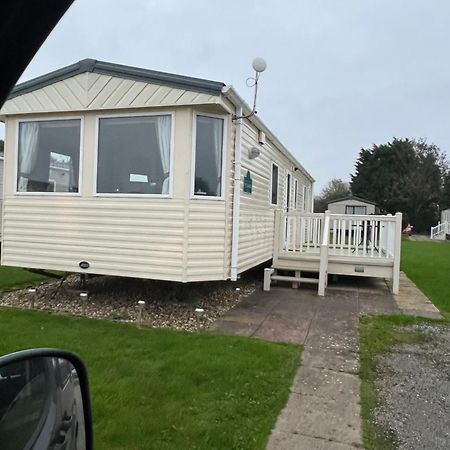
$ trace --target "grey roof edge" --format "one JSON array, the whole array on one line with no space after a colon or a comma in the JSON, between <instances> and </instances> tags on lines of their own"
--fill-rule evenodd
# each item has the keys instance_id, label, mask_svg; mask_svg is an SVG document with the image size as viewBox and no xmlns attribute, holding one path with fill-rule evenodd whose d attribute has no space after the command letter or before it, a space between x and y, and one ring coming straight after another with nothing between
<instances>
[{"instance_id":1,"label":"grey roof edge","mask_svg":"<svg viewBox=\"0 0 450 450\"><path fill-rule=\"evenodd\" d=\"M85 59L78 62L16 85L8 97L8 100L33 91L42 88L59 81L84 73L89 72L113 76L155 84L157 84L219 96L225 83L215 81L191 77L170 73L162 72L130 66L123 65L92 59Z\"/></svg>"},{"instance_id":2,"label":"grey roof edge","mask_svg":"<svg viewBox=\"0 0 450 450\"><path fill-rule=\"evenodd\" d=\"M350 200L355 200L370 204L375 206L379 206L376 203L353 195L352 195L341 198L328 202L328 204L336 203L341 201Z\"/></svg>"},{"instance_id":3,"label":"grey roof edge","mask_svg":"<svg viewBox=\"0 0 450 450\"><path fill-rule=\"evenodd\" d=\"M266 135L279 149L286 157L292 161L294 165L300 169L313 184L315 180L305 168L291 153L280 141L275 135L264 123L257 115L253 115L248 118L257 128L263 131ZM231 101L236 106L240 106L243 108L244 114L249 114L253 109L245 102L231 85L228 85L223 88L223 95Z\"/></svg>"}]
</instances>

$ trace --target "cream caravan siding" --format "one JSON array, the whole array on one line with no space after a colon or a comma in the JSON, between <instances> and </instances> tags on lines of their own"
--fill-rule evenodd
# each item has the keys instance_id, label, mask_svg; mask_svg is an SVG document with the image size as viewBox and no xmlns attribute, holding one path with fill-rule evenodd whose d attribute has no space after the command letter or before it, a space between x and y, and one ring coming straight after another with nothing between
<instances>
[{"instance_id":1,"label":"cream caravan siding","mask_svg":"<svg viewBox=\"0 0 450 450\"><path fill-rule=\"evenodd\" d=\"M361 206L366 207L366 214L375 214L375 205L368 203L355 199L348 199L337 202L329 203L328 208L332 214L346 214L346 206Z\"/></svg>"},{"instance_id":2,"label":"cream caravan siding","mask_svg":"<svg viewBox=\"0 0 450 450\"><path fill-rule=\"evenodd\" d=\"M3 190L4 170L4 160L2 156L0 159L0 221L2 220L3 202ZM2 236L2 227L0 222L0 240Z\"/></svg>"},{"instance_id":3,"label":"cream caravan siding","mask_svg":"<svg viewBox=\"0 0 450 450\"><path fill-rule=\"evenodd\" d=\"M226 152L225 183L224 200L210 200L199 198L190 199L187 215L189 219L188 228L188 238L186 242L187 252L187 278L191 281L226 279L230 277L232 226L233 179L234 175L233 169L234 149L234 129L228 117L226 123L227 127ZM208 112L201 109L195 109L196 113L208 114ZM189 184L189 192L191 191L191 185ZM192 179L189 175L189 183Z\"/></svg>"},{"instance_id":4,"label":"cream caravan siding","mask_svg":"<svg viewBox=\"0 0 450 450\"><path fill-rule=\"evenodd\" d=\"M311 191L311 183L304 173L300 171L292 172L294 163L283 155L267 137L265 145L258 144L258 131L248 120L244 120L242 128L242 180L249 170L253 181L251 194L243 193L243 181L241 185L241 200L239 232L238 274L272 258L273 254L274 220L275 208L283 209L286 204L286 188L285 184L286 174L289 170L294 179L307 190ZM272 161L279 166L278 185L278 206L273 206L270 202L271 181ZM248 153L251 147L258 147L261 152L260 156L249 160ZM294 187L294 182L291 182L291 199L293 199ZM310 202L307 206L307 211L310 211Z\"/></svg>"},{"instance_id":5,"label":"cream caravan siding","mask_svg":"<svg viewBox=\"0 0 450 450\"><path fill-rule=\"evenodd\" d=\"M103 110L123 108L134 108L190 105L210 103L214 104L219 102L219 97L212 95L137 81L93 73L83 73L8 100L0 110L0 114L8 115L13 114L31 114L43 112L59 112L89 110Z\"/></svg>"},{"instance_id":6,"label":"cream caravan siding","mask_svg":"<svg viewBox=\"0 0 450 450\"><path fill-rule=\"evenodd\" d=\"M450 222L450 209L446 209L441 212L441 223L446 222Z\"/></svg>"},{"instance_id":7,"label":"cream caravan siding","mask_svg":"<svg viewBox=\"0 0 450 450\"><path fill-rule=\"evenodd\" d=\"M229 275L229 269L225 264L229 257L226 218L227 201L191 200L190 195L193 108L179 107L175 109L151 109L152 112L173 111L175 115L175 146L173 174L173 198L94 197L94 173L96 118L96 112L84 112L84 130L81 193L75 196L41 195L15 195L16 176L15 172L17 117L8 117L6 125L6 154L4 221L4 235L2 257L2 265L80 272L78 265L83 260L90 262L90 268L82 272L178 281L191 281L211 279L226 279ZM52 118L56 116L48 115L38 117ZM227 179L226 188L228 193L229 184Z\"/></svg>"}]
</instances>

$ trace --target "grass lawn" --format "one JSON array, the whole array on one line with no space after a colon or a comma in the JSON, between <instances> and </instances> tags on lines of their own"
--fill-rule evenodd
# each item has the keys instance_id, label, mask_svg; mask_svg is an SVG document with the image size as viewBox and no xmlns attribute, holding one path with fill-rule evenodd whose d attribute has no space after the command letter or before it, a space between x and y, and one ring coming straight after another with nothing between
<instances>
[{"instance_id":1,"label":"grass lawn","mask_svg":"<svg viewBox=\"0 0 450 450\"><path fill-rule=\"evenodd\" d=\"M444 243L412 241L404 239L402 243L402 249L401 268L407 275L423 292L434 304L441 312L445 318L450 319L450 243L442 242Z\"/></svg>"},{"instance_id":2,"label":"grass lawn","mask_svg":"<svg viewBox=\"0 0 450 450\"><path fill-rule=\"evenodd\" d=\"M228 449L264 449L271 430L281 409L287 401L289 388L300 361L302 348L298 346L271 343L250 339L202 334L193 334L157 329L138 329L134 326L51 314L37 311L23 311L0 308L0 354L36 347L53 347L69 349L79 354L87 365L90 378L96 449Z\"/></svg>"},{"instance_id":3,"label":"grass lawn","mask_svg":"<svg viewBox=\"0 0 450 450\"><path fill-rule=\"evenodd\" d=\"M376 364L376 358L381 355L388 352L396 344L420 342L423 337L419 332L412 332L398 331L397 327L410 324L427 321L427 319L399 315L397 316L368 316L361 318L359 326L360 338L360 359L361 397L361 407L363 426L363 441L365 450L386 450L394 448L392 443L375 424L373 418L372 413L377 403L375 388L375 380L377 375Z\"/></svg>"},{"instance_id":4,"label":"grass lawn","mask_svg":"<svg viewBox=\"0 0 450 450\"><path fill-rule=\"evenodd\" d=\"M0 266L0 291L6 291L20 288L33 285L43 281L48 280L48 278L42 275L35 274L26 270L16 267Z\"/></svg>"},{"instance_id":5,"label":"grass lawn","mask_svg":"<svg viewBox=\"0 0 450 450\"><path fill-rule=\"evenodd\" d=\"M360 321L359 329L360 335L360 367L361 389L361 405L363 424L363 435L364 447L369 450L381 450L393 448L393 444L374 423L372 414L377 402L374 383L377 375L376 364L377 357L388 352L396 344L419 342L424 337L418 332L411 332L399 331L397 327L404 325L428 321L427 319L399 315L389 316L363 317ZM403 237L402 242L402 251L401 268L407 275L439 309L446 319L450 319L450 243L443 243L412 241Z\"/></svg>"}]
</instances>

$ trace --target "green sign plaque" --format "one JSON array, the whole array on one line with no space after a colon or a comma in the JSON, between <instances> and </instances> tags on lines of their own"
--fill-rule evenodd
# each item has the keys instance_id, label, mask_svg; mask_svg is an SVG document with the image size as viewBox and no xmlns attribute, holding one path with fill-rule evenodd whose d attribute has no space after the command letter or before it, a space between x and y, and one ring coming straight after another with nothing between
<instances>
[{"instance_id":1,"label":"green sign plaque","mask_svg":"<svg viewBox=\"0 0 450 450\"><path fill-rule=\"evenodd\" d=\"M249 170L247 172L244 178L243 189L244 193L248 193L251 194L252 192L252 178Z\"/></svg>"}]
</instances>

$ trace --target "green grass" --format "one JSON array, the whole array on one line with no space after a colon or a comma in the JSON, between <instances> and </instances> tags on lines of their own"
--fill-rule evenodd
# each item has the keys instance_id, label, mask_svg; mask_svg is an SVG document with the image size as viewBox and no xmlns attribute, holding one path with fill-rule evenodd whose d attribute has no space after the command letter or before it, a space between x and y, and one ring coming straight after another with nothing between
<instances>
[{"instance_id":1,"label":"green grass","mask_svg":"<svg viewBox=\"0 0 450 450\"><path fill-rule=\"evenodd\" d=\"M157 329L138 329L134 326L51 314L37 311L21 311L10 309L0 309L0 354L36 347L53 347L69 349L79 354L87 365L90 378L96 449L228 449L264 449L269 435L278 415L288 398L289 388L300 361L302 348L298 346L271 343L251 339L203 334L193 334Z\"/></svg>"},{"instance_id":2,"label":"green grass","mask_svg":"<svg viewBox=\"0 0 450 450\"><path fill-rule=\"evenodd\" d=\"M360 337L360 347L361 409L363 425L363 441L365 450L388 450L394 448L392 441L376 425L373 419L373 412L377 404L375 386L375 382L377 375L377 369L376 367L377 357L386 353L396 344L411 343L420 342L424 337L418 332L407 332L399 330L398 327L411 324L427 321L427 319L405 316L365 316L360 319L359 329Z\"/></svg>"},{"instance_id":3,"label":"green grass","mask_svg":"<svg viewBox=\"0 0 450 450\"><path fill-rule=\"evenodd\" d=\"M0 291L7 291L21 288L38 284L49 279L45 276L33 273L21 268L5 266L0 266Z\"/></svg>"},{"instance_id":4,"label":"green grass","mask_svg":"<svg viewBox=\"0 0 450 450\"><path fill-rule=\"evenodd\" d=\"M402 245L402 249L401 268L406 274L433 303L441 312L445 318L450 319L450 243L444 242L443 243L403 240Z\"/></svg>"},{"instance_id":5,"label":"green grass","mask_svg":"<svg viewBox=\"0 0 450 450\"><path fill-rule=\"evenodd\" d=\"M399 316L368 316L361 318L359 327L360 337L360 367L361 389L361 408L363 424L363 437L364 447L368 450L385 450L394 448L392 441L374 422L373 412L377 404L375 385L377 374L377 358L388 352L397 344L421 342L424 338L420 332L410 332L402 331L399 327L415 323L432 322L440 322L422 318L397 315ZM412 241L407 238L402 238L402 251L401 268L407 275L439 309L445 318L450 320L450 244L421 241ZM449 323L447 319L442 322Z\"/></svg>"}]
</instances>

